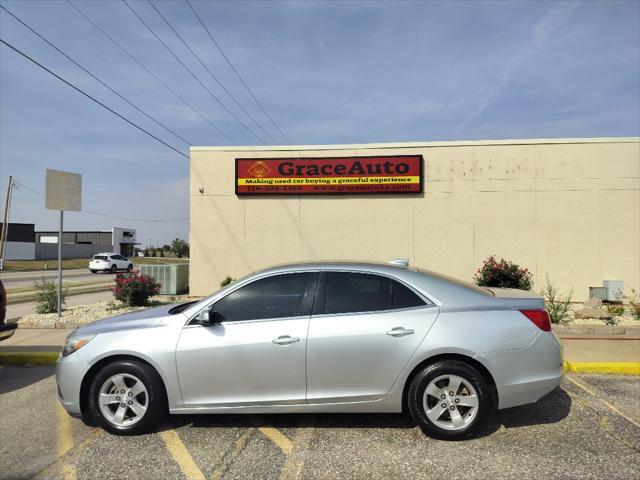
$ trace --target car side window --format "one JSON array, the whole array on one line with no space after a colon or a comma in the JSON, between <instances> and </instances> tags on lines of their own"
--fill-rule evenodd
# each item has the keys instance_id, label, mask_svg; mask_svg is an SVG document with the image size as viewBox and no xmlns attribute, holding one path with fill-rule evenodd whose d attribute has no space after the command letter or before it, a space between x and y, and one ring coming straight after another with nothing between
<instances>
[{"instance_id":1,"label":"car side window","mask_svg":"<svg viewBox=\"0 0 640 480\"><path fill-rule=\"evenodd\" d=\"M277 275L257 280L234 291L214 304L213 311L220 316L223 321L234 321L260 319L293 317L302 315L303 301L308 288L315 277L314 273L306 272Z\"/></svg>"},{"instance_id":2,"label":"car side window","mask_svg":"<svg viewBox=\"0 0 640 480\"><path fill-rule=\"evenodd\" d=\"M396 281L391 280L391 309L398 309L423 306L427 303L417 295L417 294L407 287Z\"/></svg>"},{"instance_id":3,"label":"car side window","mask_svg":"<svg viewBox=\"0 0 640 480\"><path fill-rule=\"evenodd\" d=\"M403 285L387 277L372 274L345 272L326 272L324 279L324 295L317 299L314 305L314 314L332 314L382 311L420 306L427 304L419 296Z\"/></svg>"}]
</instances>

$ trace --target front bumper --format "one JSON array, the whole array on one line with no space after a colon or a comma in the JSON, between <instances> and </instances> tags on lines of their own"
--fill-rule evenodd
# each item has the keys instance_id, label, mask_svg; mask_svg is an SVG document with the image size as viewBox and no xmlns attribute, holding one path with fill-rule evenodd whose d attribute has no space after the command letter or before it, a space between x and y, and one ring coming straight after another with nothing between
<instances>
[{"instance_id":1,"label":"front bumper","mask_svg":"<svg viewBox=\"0 0 640 480\"><path fill-rule=\"evenodd\" d=\"M73 416L77 416L81 415L80 394L82 381L90 366L77 355L78 351L66 357L59 356L56 366L56 379L58 390L58 399L67 412Z\"/></svg>"}]
</instances>

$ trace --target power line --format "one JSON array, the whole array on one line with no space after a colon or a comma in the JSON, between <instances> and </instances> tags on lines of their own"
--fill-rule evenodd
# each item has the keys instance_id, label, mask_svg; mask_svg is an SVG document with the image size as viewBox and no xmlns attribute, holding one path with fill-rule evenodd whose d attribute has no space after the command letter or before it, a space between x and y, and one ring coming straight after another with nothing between
<instances>
[{"instance_id":1,"label":"power line","mask_svg":"<svg viewBox=\"0 0 640 480\"><path fill-rule=\"evenodd\" d=\"M264 128L259 125L251 114L247 111L244 108L226 88L206 65L171 24L167 19L151 1L152 0L147 0L147 2L163 20L171 30L179 39L183 45L187 48L200 64L227 94L258 126L260 128L264 130L273 140L277 142ZM223 103L223 106L244 128L261 142L266 144L267 143L251 129L238 117L228 108Z\"/></svg>"},{"instance_id":2,"label":"power line","mask_svg":"<svg viewBox=\"0 0 640 480\"><path fill-rule=\"evenodd\" d=\"M0 42L2 43L20 55L33 63L48 73L61 81L83 95L117 116L126 122L182 156L189 159L189 156L185 154L145 129L109 107L70 82L60 76L31 57L0 37Z\"/></svg>"},{"instance_id":3,"label":"power line","mask_svg":"<svg viewBox=\"0 0 640 480\"><path fill-rule=\"evenodd\" d=\"M224 133L212 122L173 89L163 81L124 47L93 20L89 17L77 6L69 0L65 1L72 7L84 18L89 22L113 43L118 47L132 60L142 68L159 83L175 96L187 107L199 116L204 121L212 127L216 132L224 137L226 137Z\"/></svg>"},{"instance_id":4,"label":"power line","mask_svg":"<svg viewBox=\"0 0 640 480\"><path fill-rule=\"evenodd\" d=\"M130 221L142 222L159 223L176 222L183 221L187 221L190 219L187 217L182 218L160 219L144 219L124 217L107 214L88 210L82 210L81 213L83 213L105 217L115 219ZM35 194L39 196L44 198L46 196L44 194L14 179L13 182Z\"/></svg>"},{"instance_id":5,"label":"power line","mask_svg":"<svg viewBox=\"0 0 640 480\"><path fill-rule=\"evenodd\" d=\"M201 65L224 91L231 100L251 119L253 123L267 135L273 142L278 143L278 140L259 123L256 119L237 99L211 70L207 66L203 61L187 43L184 39L162 14L156 6L149 0L149 3L160 16L179 39L198 61Z\"/></svg>"},{"instance_id":6,"label":"power line","mask_svg":"<svg viewBox=\"0 0 640 480\"><path fill-rule=\"evenodd\" d=\"M158 125L178 138L188 145L193 143L184 138L173 130L157 120L148 114L135 104L126 98L84 67L79 63L64 52L26 23L2 5L0 3L0 8L10 15L21 24L67 59L113 93L135 109Z\"/></svg>"},{"instance_id":7,"label":"power line","mask_svg":"<svg viewBox=\"0 0 640 480\"><path fill-rule=\"evenodd\" d=\"M290 145L292 142L284 133L249 87L225 53L196 11L189 0L185 0L188 5L191 9L198 20L203 27L214 44L245 88L275 128Z\"/></svg>"},{"instance_id":8,"label":"power line","mask_svg":"<svg viewBox=\"0 0 640 480\"><path fill-rule=\"evenodd\" d=\"M122 0L127 7L140 21L149 31L163 46L173 57L177 61L188 71L191 75L207 92L214 100L228 112L251 133L259 139L262 143L266 143L261 139L238 118L195 74L170 48L155 32L148 24L129 4L126 0ZM233 143L237 143L226 136Z\"/></svg>"}]
</instances>

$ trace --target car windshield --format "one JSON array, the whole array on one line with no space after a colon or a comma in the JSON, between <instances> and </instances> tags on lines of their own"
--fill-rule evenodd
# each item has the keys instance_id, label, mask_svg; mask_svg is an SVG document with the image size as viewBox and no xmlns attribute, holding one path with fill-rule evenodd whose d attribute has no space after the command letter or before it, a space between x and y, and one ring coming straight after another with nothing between
<instances>
[{"instance_id":1,"label":"car windshield","mask_svg":"<svg viewBox=\"0 0 640 480\"><path fill-rule=\"evenodd\" d=\"M94 255L93 258L95 260L107 260L108 258L107 256L103 255Z\"/></svg>"},{"instance_id":2,"label":"car windshield","mask_svg":"<svg viewBox=\"0 0 640 480\"><path fill-rule=\"evenodd\" d=\"M198 302L196 301L191 301L181 304L177 305L171 308L168 312L168 313L173 315L174 314L180 313L187 309L190 306Z\"/></svg>"}]
</instances>

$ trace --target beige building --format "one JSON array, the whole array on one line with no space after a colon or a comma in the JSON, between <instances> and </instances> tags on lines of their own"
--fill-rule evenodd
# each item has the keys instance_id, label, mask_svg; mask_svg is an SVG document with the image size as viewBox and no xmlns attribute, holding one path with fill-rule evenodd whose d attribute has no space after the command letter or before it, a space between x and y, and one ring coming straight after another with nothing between
<instances>
[{"instance_id":1,"label":"beige building","mask_svg":"<svg viewBox=\"0 0 640 480\"><path fill-rule=\"evenodd\" d=\"M191 247L190 294L200 296L214 292L225 275L237 277L273 264L324 259L360 259L384 262L396 258L409 258L412 264L469 280L485 258L492 254L518 263L533 272L536 290L542 287L547 274L563 293L573 287L575 300L586 299L589 286L602 286L604 280L624 280L626 293L640 287L640 138L592 138L576 139L434 142L387 144L257 147L192 147L190 171L190 241ZM423 193L381 194L236 196L236 159L351 157L372 155L423 155Z\"/></svg>"}]
</instances>

